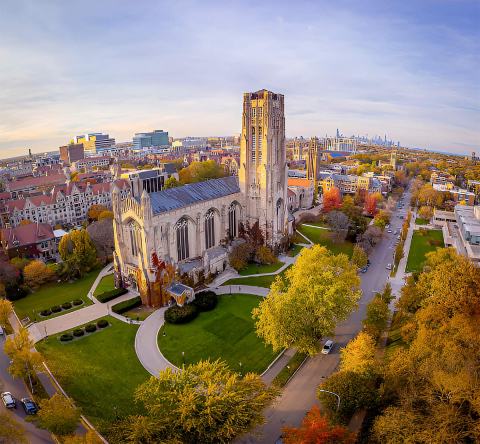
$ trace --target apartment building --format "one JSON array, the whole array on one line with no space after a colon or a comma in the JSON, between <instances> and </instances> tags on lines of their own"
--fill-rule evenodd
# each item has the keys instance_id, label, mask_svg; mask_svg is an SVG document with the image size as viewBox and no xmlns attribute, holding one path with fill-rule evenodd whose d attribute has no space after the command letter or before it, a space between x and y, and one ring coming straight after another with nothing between
<instances>
[{"instance_id":1,"label":"apartment building","mask_svg":"<svg viewBox=\"0 0 480 444\"><path fill-rule=\"evenodd\" d=\"M56 185L64 184L67 179L66 175L63 173L54 172L54 173L36 177L27 177L8 182L5 183L5 190L11 193L12 198L14 199L34 194L38 194L51 189Z\"/></svg>"},{"instance_id":2,"label":"apartment building","mask_svg":"<svg viewBox=\"0 0 480 444\"><path fill-rule=\"evenodd\" d=\"M76 225L87 219L87 211L92 205L99 204L111 208L111 194L113 187L118 187L122 199L130 195L130 185L127 180L119 179L112 183L100 183L92 184L88 182L72 182L54 187L51 193L28 197L24 199L17 199L6 202L9 225L16 228L22 220L29 220L35 223L45 223L51 226L60 225Z\"/></svg>"},{"instance_id":3,"label":"apartment building","mask_svg":"<svg viewBox=\"0 0 480 444\"><path fill-rule=\"evenodd\" d=\"M112 162L113 158L109 156L99 156L95 157L88 157L84 159L79 160L72 163L72 168L77 171L82 170L90 169L95 167L100 168L105 168L109 166Z\"/></svg>"},{"instance_id":4,"label":"apartment building","mask_svg":"<svg viewBox=\"0 0 480 444\"><path fill-rule=\"evenodd\" d=\"M329 191L334 187L338 188L342 194L355 194L357 191L362 189L368 191L369 193L382 192L382 184L377 178L373 177L349 175L338 174L327 172L320 172L321 179L320 184L323 192Z\"/></svg>"}]
</instances>

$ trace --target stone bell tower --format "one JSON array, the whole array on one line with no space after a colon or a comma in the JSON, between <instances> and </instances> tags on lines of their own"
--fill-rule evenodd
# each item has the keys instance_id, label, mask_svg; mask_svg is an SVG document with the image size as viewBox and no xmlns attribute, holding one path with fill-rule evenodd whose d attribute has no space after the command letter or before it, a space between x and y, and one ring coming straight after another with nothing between
<instances>
[{"instance_id":1,"label":"stone bell tower","mask_svg":"<svg viewBox=\"0 0 480 444\"><path fill-rule=\"evenodd\" d=\"M245 220L252 224L258 221L268 245L273 246L278 243L287 231L288 214L287 209L287 170L285 136L284 96L265 90L261 90L256 92L244 94L242 124L239 176L240 188L245 197Z\"/></svg>"}]
</instances>

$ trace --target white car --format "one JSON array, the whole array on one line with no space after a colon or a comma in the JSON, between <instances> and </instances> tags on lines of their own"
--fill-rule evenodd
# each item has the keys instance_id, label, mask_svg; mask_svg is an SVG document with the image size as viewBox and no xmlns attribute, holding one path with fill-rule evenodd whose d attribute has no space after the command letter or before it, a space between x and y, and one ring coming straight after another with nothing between
<instances>
[{"instance_id":1,"label":"white car","mask_svg":"<svg viewBox=\"0 0 480 444\"><path fill-rule=\"evenodd\" d=\"M393 264L389 263L386 265L386 269L388 270L392 270L392 265Z\"/></svg>"},{"instance_id":2,"label":"white car","mask_svg":"<svg viewBox=\"0 0 480 444\"><path fill-rule=\"evenodd\" d=\"M15 399L11 393L9 392L2 392L0 396L6 408L16 408L16 403Z\"/></svg>"},{"instance_id":3,"label":"white car","mask_svg":"<svg viewBox=\"0 0 480 444\"><path fill-rule=\"evenodd\" d=\"M392 233L392 230L390 229L387 230L388 233Z\"/></svg>"},{"instance_id":4,"label":"white car","mask_svg":"<svg viewBox=\"0 0 480 444\"><path fill-rule=\"evenodd\" d=\"M329 354L333 347L334 343L332 340L327 340L324 345L321 351L322 354Z\"/></svg>"}]
</instances>

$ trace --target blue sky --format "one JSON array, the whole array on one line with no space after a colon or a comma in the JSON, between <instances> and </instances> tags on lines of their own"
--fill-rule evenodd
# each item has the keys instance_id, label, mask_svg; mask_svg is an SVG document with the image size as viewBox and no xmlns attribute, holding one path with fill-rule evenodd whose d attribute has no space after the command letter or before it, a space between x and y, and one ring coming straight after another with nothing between
<instances>
[{"instance_id":1,"label":"blue sky","mask_svg":"<svg viewBox=\"0 0 480 444\"><path fill-rule=\"evenodd\" d=\"M463 153L480 149L480 1L446 0L227 1L106 1L2 0L0 21L0 157L17 154L29 147L34 151L53 150L79 133L107 131L119 141L130 140L134 132L165 128L174 137L193 135L228 135L240 132L242 92L265 88L285 94L287 136L334 134L338 126L344 134L383 134L406 145Z\"/></svg>"}]
</instances>

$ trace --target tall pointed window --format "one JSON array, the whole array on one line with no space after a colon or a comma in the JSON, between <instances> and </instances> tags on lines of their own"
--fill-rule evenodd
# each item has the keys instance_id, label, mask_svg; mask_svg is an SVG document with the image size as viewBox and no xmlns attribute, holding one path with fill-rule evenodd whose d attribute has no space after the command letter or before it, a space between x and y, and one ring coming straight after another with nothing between
<instances>
[{"instance_id":1,"label":"tall pointed window","mask_svg":"<svg viewBox=\"0 0 480 444\"><path fill-rule=\"evenodd\" d=\"M235 202L234 202L229 206L228 211L229 231L229 235L231 239L237 237L237 206Z\"/></svg>"},{"instance_id":2,"label":"tall pointed window","mask_svg":"<svg viewBox=\"0 0 480 444\"><path fill-rule=\"evenodd\" d=\"M190 256L189 253L188 227L188 220L185 218L181 218L175 225L174 230L176 233L177 253L178 261L186 259Z\"/></svg>"},{"instance_id":3,"label":"tall pointed window","mask_svg":"<svg viewBox=\"0 0 480 444\"><path fill-rule=\"evenodd\" d=\"M215 229L214 224L215 214L213 210L211 209L206 213L205 218L204 224L205 228L205 241L206 249L208 249L214 246L215 244Z\"/></svg>"}]
</instances>

